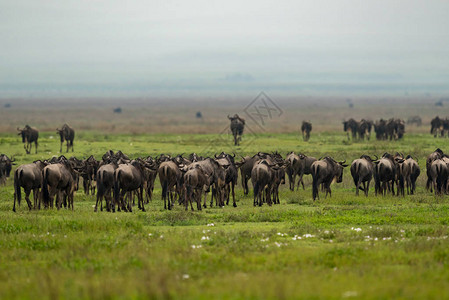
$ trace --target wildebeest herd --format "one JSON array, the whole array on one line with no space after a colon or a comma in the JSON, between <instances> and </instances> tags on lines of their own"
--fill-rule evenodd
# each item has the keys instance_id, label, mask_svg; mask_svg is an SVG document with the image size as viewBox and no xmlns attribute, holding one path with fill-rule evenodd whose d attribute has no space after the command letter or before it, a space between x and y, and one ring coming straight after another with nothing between
<instances>
[{"instance_id":1,"label":"wildebeest herd","mask_svg":"<svg viewBox=\"0 0 449 300\"><path fill-rule=\"evenodd\" d=\"M376 135L376 140L397 140L402 138L405 132L405 122L404 120L392 118L388 120L381 119L374 122L370 120L361 119L361 121L357 121L352 118L346 121L343 121L343 128L346 133L347 131L348 139L350 139L350 132L353 140L359 140L370 139L372 129L374 126L374 131Z\"/></svg>"},{"instance_id":2,"label":"wildebeest herd","mask_svg":"<svg viewBox=\"0 0 449 300\"><path fill-rule=\"evenodd\" d=\"M318 159L299 153L290 152L284 158L279 152L267 153L259 152L252 156L246 156L237 161L234 154L221 153L212 157L202 157L194 153L186 157L182 155L171 156L164 154L153 157L131 159L120 151L115 153L109 149L98 162L93 156L83 160L62 156L19 166L14 173L14 201L13 210L16 211L16 200L20 206L22 188L29 209L60 207L73 208L74 193L78 190L81 176L85 194L96 194L95 210L118 211L131 211L136 197L137 207L143 211L152 198L156 178L159 177L165 209L171 209L177 203L193 210L195 205L198 210L215 205L223 208L232 199L233 206L236 207L235 189L240 172L242 189L245 195L249 193L248 180L252 181L254 206L280 204L279 191L280 185L285 183L285 175L287 175L291 192L301 184L304 190L303 175L312 175L312 200L319 199L319 190L331 197L331 182L342 182L343 169L348 166L344 161L337 161L328 156ZM367 197L371 181L374 181L374 191L376 195L397 195L414 194L416 190L416 182L420 172L418 162L410 155L384 153L380 158L363 155L351 163L350 170L358 196L360 189ZM426 159L427 189L438 195L449 192L449 156L437 149ZM6 175L13 161L2 155L0 162L0 173ZM28 198L33 190L33 203ZM210 202L206 201L210 193Z\"/></svg>"},{"instance_id":3,"label":"wildebeest herd","mask_svg":"<svg viewBox=\"0 0 449 300\"><path fill-rule=\"evenodd\" d=\"M19 132L18 135L22 136L22 141L24 144L24 148L27 154L31 154L32 145L34 142L35 148L35 153L37 153L38 147L39 130L26 124L23 129L17 128ZM69 126L68 124L64 124L61 129L56 128L56 132L60 137L60 152L62 152L62 145L66 140L67 146L67 153L71 147L73 153L74 152L73 144L75 133L74 129Z\"/></svg>"}]
</instances>

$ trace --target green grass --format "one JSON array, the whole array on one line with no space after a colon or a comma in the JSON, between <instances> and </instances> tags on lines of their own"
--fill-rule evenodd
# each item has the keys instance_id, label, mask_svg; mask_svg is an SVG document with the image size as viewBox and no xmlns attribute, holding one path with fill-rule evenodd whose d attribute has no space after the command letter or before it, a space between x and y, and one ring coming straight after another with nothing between
<instances>
[{"instance_id":1,"label":"green grass","mask_svg":"<svg viewBox=\"0 0 449 300\"><path fill-rule=\"evenodd\" d=\"M402 142L348 142L345 135L338 133L324 133L313 135L309 143L305 143L294 134L263 134L251 139L247 137L239 148L234 148L223 138L212 135L106 135L95 132L77 134L74 156L86 157L93 153L98 159L108 149L121 150L133 157L169 153L208 153L226 151L241 155L252 154L258 151L279 151L284 154L292 150L316 156L329 155L349 162L363 154L380 155L386 151L398 151L418 157L422 169L417 195L402 197L375 197L371 190L369 197L356 197L349 170L345 170L343 183L333 185L333 197L313 202L311 198L310 178L306 179L307 189L291 192L284 185L280 193L281 204L273 207L252 207L252 195L244 196L239 182L236 195L238 207L209 208L201 212L186 212L177 205L173 211L163 211L158 178L154 199L147 207L147 212L119 213L93 212L94 198L79 191L75 198L75 211L57 210L28 211L23 202L17 213L11 212L13 196L12 179L0 191L0 298L5 299L81 299L116 298L235 299L277 299L288 298L311 299L337 299L346 298L369 299L442 299L449 297L449 203L446 196L436 198L425 190L425 156L437 147L448 150L448 139L435 139L428 135L407 135ZM26 155L17 136L0 134L1 152L15 156L19 164L59 154L59 142L52 133L41 133L39 154Z\"/></svg>"}]
</instances>

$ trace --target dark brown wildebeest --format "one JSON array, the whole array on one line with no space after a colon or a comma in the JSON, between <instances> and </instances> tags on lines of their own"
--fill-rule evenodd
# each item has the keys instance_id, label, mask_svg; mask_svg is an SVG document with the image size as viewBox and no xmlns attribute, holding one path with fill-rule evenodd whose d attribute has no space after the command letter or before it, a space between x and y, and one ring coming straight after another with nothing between
<instances>
[{"instance_id":1,"label":"dark brown wildebeest","mask_svg":"<svg viewBox=\"0 0 449 300\"><path fill-rule=\"evenodd\" d=\"M405 161L403 154L399 153L396 153L394 157L396 163L397 171L396 175L397 193L398 197L400 195L405 196L405 190L407 187L407 192L409 195L411 170L409 166Z\"/></svg>"},{"instance_id":2,"label":"dark brown wildebeest","mask_svg":"<svg viewBox=\"0 0 449 300\"><path fill-rule=\"evenodd\" d=\"M286 170L285 170L289 179L289 187L291 191L294 191L295 184L296 182L296 175L298 174L300 166L300 157L293 152L289 152L291 153L288 153L286 158L285 161L286 166Z\"/></svg>"},{"instance_id":3,"label":"dark brown wildebeest","mask_svg":"<svg viewBox=\"0 0 449 300\"><path fill-rule=\"evenodd\" d=\"M308 141L310 138L310 133L312 130L312 125L310 121L303 121L302 124L301 128L303 139L304 141Z\"/></svg>"},{"instance_id":4,"label":"dark brown wildebeest","mask_svg":"<svg viewBox=\"0 0 449 300\"><path fill-rule=\"evenodd\" d=\"M99 168L96 175L97 183L97 198L95 207L94 211L97 212L98 202L100 202L100 210L103 211L102 199L105 198L106 204L106 209L108 212L114 209L115 211L115 206L113 205L112 192L114 185L114 171L118 168L118 164L114 159L108 164L104 164L101 166Z\"/></svg>"},{"instance_id":5,"label":"dark brown wildebeest","mask_svg":"<svg viewBox=\"0 0 449 300\"><path fill-rule=\"evenodd\" d=\"M95 194L96 184L96 174L100 163L91 155L90 157L85 160L82 161L82 165L81 176L83 179L83 185L84 191L86 195L92 194L93 195Z\"/></svg>"},{"instance_id":6,"label":"dark brown wildebeest","mask_svg":"<svg viewBox=\"0 0 449 300\"><path fill-rule=\"evenodd\" d=\"M435 193L435 195L441 195L446 192L449 173L449 171L447 163L442 159L437 159L433 160L430 166L428 173L429 174L431 183Z\"/></svg>"},{"instance_id":7,"label":"dark brown wildebeest","mask_svg":"<svg viewBox=\"0 0 449 300\"><path fill-rule=\"evenodd\" d=\"M146 166L145 162L139 159L140 160L133 160L129 163L119 165L114 172L114 202L113 206L115 210L115 204L118 204L118 211L121 207L125 211L132 212L132 200L133 192L137 192L138 202L138 208L145 212L143 197L143 192L145 181L145 173L144 169ZM124 198L126 193L126 199Z\"/></svg>"},{"instance_id":8,"label":"dark brown wildebeest","mask_svg":"<svg viewBox=\"0 0 449 300\"><path fill-rule=\"evenodd\" d=\"M440 116L436 116L435 118L431 120L431 128L430 133L434 135L434 137L437 137L438 133L441 132L442 132L443 126L443 120L438 117Z\"/></svg>"},{"instance_id":9,"label":"dark brown wildebeest","mask_svg":"<svg viewBox=\"0 0 449 300\"><path fill-rule=\"evenodd\" d=\"M353 141L354 140L356 140L358 131L359 123L352 118L347 121L343 121L344 129L345 132L347 132L348 139L349 141L349 131L351 131Z\"/></svg>"},{"instance_id":10,"label":"dark brown wildebeest","mask_svg":"<svg viewBox=\"0 0 449 300\"><path fill-rule=\"evenodd\" d=\"M386 140L387 138L387 130L386 126L387 124L386 120L382 119L379 120L375 122L377 123L374 124L374 128L376 135L376 139L379 140Z\"/></svg>"},{"instance_id":11,"label":"dark brown wildebeest","mask_svg":"<svg viewBox=\"0 0 449 300\"><path fill-rule=\"evenodd\" d=\"M271 190L274 204L280 204L279 193L279 188L280 184L285 184L285 165L279 166L279 164L276 165L278 166L272 168L274 175L272 182L272 186Z\"/></svg>"},{"instance_id":12,"label":"dark brown wildebeest","mask_svg":"<svg viewBox=\"0 0 449 300\"><path fill-rule=\"evenodd\" d=\"M16 212L16 198L20 207L21 201L21 188L23 188L25 193L25 199L27 203L30 210L34 207L34 209L40 208L41 200L41 195L40 191L42 184L42 171L48 163L39 160L32 163L19 166L14 173L14 200L13 211ZM32 205L29 196L32 190L33 192L34 205Z\"/></svg>"},{"instance_id":13,"label":"dark brown wildebeest","mask_svg":"<svg viewBox=\"0 0 449 300\"><path fill-rule=\"evenodd\" d=\"M407 179L408 183L407 182L407 187L408 193L412 194L412 196L415 192L416 188L416 181L420 174L420 168L417 162L409 155L408 155L405 160L405 164L407 164L410 171L410 175Z\"/></svg>"},{"instance_id":14,"label":"dark brown wildebeest","mask_svg":"<svg viewBox=\"0 0 449 300\"><path fill-rule=\"evenodd\" d=\"M299 154L299 162L298 175L299 177L297 185L297 189L299 188L299 184L301 183L304 191L306 189L305 188L303 180L303 176L306 175L311 175L312 171L311 167L313 163L317 160L315 157L310 157L303 154Z\"/></svg>"},{"instance_id":15,"label":"dark brown wildebeest","mask_svg":"<svg viewBox=\"0 0 449 300\"><path fill-rule=\"evenodd\" d=\"M437 159L442 159L444 154L442 150L438 148L435 151L429 155L426 160L426 172L427 176L426 189L428 190L430 189L432 193L432 185L431 187L432 179L430 173L430 168L433 161Z\"/></svg>"},{"instance_id":16,"label":"dark brown wildebeest","mask_svg":"<svg viewBox=\"0 0 449 300\"><path fill-rule=\"evenodd\" d=\"M242 157L242 160L236 164L239 169L240 169L242 186L244 191L244 195L248 195L249 192L248 181L251 177L251 173L254 165L260 158L255 155L252 157L248 156L244 157Z\"/></svg>"},{"instance_id":17,"label":"dark brown wildebeest","mask_svg":"<svg viewBox=\"0 0 449 300\"><path fill-rule=\"evenodd\" d=\"M354 160L351 165L350 169L353 180L356 187L356 195L359 196L359 190L364 191L366 197L368 196L369 186L373 176L374 164L373 160L370 156L366 155L362 155L359 159ZM360 185L363 184L363 187Z\"/></svg>"},{"instance_id":18,"label":"dark brown wildebeest","mask_svg":"<svg viewBox=\"0 0 449 300\"><path fill-rule=\"evenodd\" d=\"M72 148L72 152L74 152L74 148L73 143L75 135L75 133L74 129L69 126L68 124L64 124L61 129L56 128L56 133L59 134L60 138L60 152L62 152L62 144L66 141L67 148L66 152L68 152L70 147Z\"/></svg>"},{"instance_id":19,"label":"dark brown wildebeest","mask_svg":"<svg viewBox=\"0 0 449 300\"><path fill-rule=\"evenodd\" d=\"M152 198L154 187L154 183L156 179L157 175L157 171L159 167L159 165L157 161L157 159L154 159L150 156L148 156L145 161L148 166L152 166L150 168L146 168L145 171L146 172L145 177L145 183L146 199L146 203L150 203L148 202L152 200Z\"/></svg>"},{"instance_id":20,"label":"dark brown wildebeest","mask_svg":"<svg viewBox=\"0 0 449 300\"><path fill-rule=\"evenodd\" d=\"M229 200L232 192L233 203L233 207L237 207L235 197L235 187L237 183L238 177L238 171L234 160L235 154L232 156L223 152L219 156L215 156L216 160L225 171L225 183L226 185L224 193L226 202L226 205L229 205Z\"/></svg>"},{"instance_id":21,"label":"dark brown wildebeest","mask_svg":"<svg viewBox=\"0 0 449 300\"><path fill-rule=\"evenodd\" d=\"M180 181L182 174L178 167L176 163L168 158L167 160L161 162L157 171L159 176L161 187L162 185L162 198L164 201L164 209L169 209L170 211L174 204L175 199L175 187L180 188ZM168 202L168 207L167 204L167 200Z\"/></svg>"},{"instance_id":22,"label":"dark brown wildebeest","mask_svg":"<svg viewBox=\"0 0 449 300\"><path fill-rule=\"evenodd\" d=\"M201 198L202 194L208 187L209 181L206 174L199 165L195 165L195 167L190 169L185 172L184 176L185 198L185 210L188 210L188 203L190 202L191 209L193 212L192 198L197 204L197 209L202 211L201 202Z\"/></svg>"},{"instance_id":23,"label":"dark brown wildebeest","mask_svg":"<svg viewBox=\"0 0 449 300\"><path fill-rule=\"evenodd\" d=\"M43 178L43 184L42 188L43 192L43 200L46 208L53 207L54 196L56 195L56 204L57 210L61 208L62 203L66 203L65 199L67 199L68 207L73 209L73 200L76 187L76 174L77 172L74 168L75 166L73 162L63 157L60 158L58 163L48 165L42 170Z\"/></svg>"},{"instance_id":24,"label":"dark brown wildebeest","mask_svg":"<svg viewBox=\"0 0 449 300\"><path fill-rule=\"evenodd\" d=\"M342 182L343 174L343 169L349 165L345 165L345 161L339 162L330 157L326 157L321 160L318 160L312 163L311 170L313 181L312 185L313 189L312 194L314 202L318 196L319 199L318 188L321 183L326 192L325 197L326 198L328 194L331 196L331 184L335 179L337 183Z\"/></svg>"},{"instance_id":25,"label":"dark brown wildebeest","mask_svg":"<svg viewBox=\"0 0 449 300\"><path fill-rule=\"evenodd\" d=\"M234 138L234 143L235 145L239 145L239 143L243 134L245 124L245 120L242 118L240 118L238 114L236 114L232 117L231 118L228 114L228 119L231 120L230 128Z\"/></svg>"},{"instance_id":26,"label":"dark brown wildebeest","mask_svg":"<svg viewBox=\"0 0 449 300\"><path fill-rule=\"evenodd\" d=\"M359 122L358 131L359 139L362 140L364 140L366 136L367 140L370 140L370 137L372 125L372 121L368 121L364 119L363 119Z\"/></svg>"},{"instance_id":27,"label":"dark brown wildebeest","mask_svg":"<svg viewBox=\"0 0 449 300\"><path fill-rule=\"evenodd\" d=\"M6 184L6 180L9 176L10 178L10 173L12 169L12 165L15 165L14 161L16 160L13 158L10 159L7 155L3 154L1 154L0 157L0 184Z\"/></svg>"},{"instance_id":28,"label":"dark brown wildebeest","mask_svg":"<svg viewBox=\"0 0 449 300\"><path fill-rule=\"evenodd\" d=\"M396 181L397 167L397 162L392 155L388 153L384 153L384 155L379 160L375 162L374 174L375 180L375 194L381 193L382 195L386 195L387 190L391 191L394 196L394 182Z\"/></svg>"},{"instance_id":29,"label":"dark brown wildebeest","mask_svg":"<svg viewBox=\"0 0 449 300\"><path fill-rule=\"evenodd\" d=\"M422 125L422 120L420 116L416 115L414 116L412 116L407 119L407 124L411 125L414 124L419 127L420 126Z\"/></svg>"},{"instance_id":30,"label":"dark brown wildebeest","mask_svg":"<svg viewBox=\"0 0 449 300\"><path fill-rule=\"evenodd\" d=\"M270 164L266 159L262 159L255 164L252 170L251 175L251 179L253 186L254 198L253 203L255 207L257 205L262 206L263 202L266 202L270 207L272 204L271 198L272 190L272 184L274 177L274 173L273 169L278 167L274 164Z\"/></svg>"},{"instance_id":31,"label":"dark brown wildebeest","mask_svg":"<svg viewBox=\"0 0 449 300\"><path fill-rule=\"evenodd\" d=\"M37 153L38 144L38 140L39 134L37 129L33 128L28 125L27 125L22 129L17 128L18 132L19 131L18 135L21 135L22 139L22 141L25 145L24 146L24 150L25 148L27 154L30 154L32 146L33 141L35 145L35 153Z\"/></svg>"}]
</instances>

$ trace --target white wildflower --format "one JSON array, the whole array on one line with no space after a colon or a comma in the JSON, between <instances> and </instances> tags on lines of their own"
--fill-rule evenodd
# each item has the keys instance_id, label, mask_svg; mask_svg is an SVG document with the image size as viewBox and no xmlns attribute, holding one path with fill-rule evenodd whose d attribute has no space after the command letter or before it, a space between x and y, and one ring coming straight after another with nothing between
<instances>
[{"instance_id":1,"label":"white wildflower","mask_svg":"<svg viewBox=\"0 0 449 300\"><path fill-rule=\"evenodd\" d=\"M200 239L203 240L209 240L209 237L208 236L204 236Z\"/></svg>"},{"instance_id":2,"label":"white wildflower","mask_svg":"<svg viewBox=\"0 0 449 300\"><path fill-rule=\"evenodd\" d=\"M211 227L215 226L214 223L210 223L206 225L209 227Z\"/></svg>"},{"instance_id":3,"label":"white wildflower","mask_svg":"<svg viewBox=\"0 0 449 300\"><path fill-rule=\"evenodd\" d=\"M182 275L182 279L186 280L184 279L189 279L190 278L189 274L184 274Z\"/></svg>"}]
</instances>

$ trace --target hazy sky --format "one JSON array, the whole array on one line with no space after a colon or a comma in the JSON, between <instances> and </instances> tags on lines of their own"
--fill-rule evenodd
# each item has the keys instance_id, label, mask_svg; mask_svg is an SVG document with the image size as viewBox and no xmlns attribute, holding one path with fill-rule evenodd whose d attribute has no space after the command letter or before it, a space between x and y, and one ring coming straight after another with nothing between
<instances>
[{"instance_id":1,"label":"hazy sky","mask_svg":"<svg viewBox=\"0 0 449 300\"><path fill-rule=\"evenodd\" d=\"M287 90L291 93L310 91L316 86L328 86L332 89L347 86L410 86L426 86L423 90L440 89L449 83L449 1L399 0L358 0L244 1L155 1L98 1L88 0L45 1L0 0L0 95L10 92L36 90L81 91L140 90L162 93L200 91L204 94L225 91Z\"/></svg>"}]
</instances>

